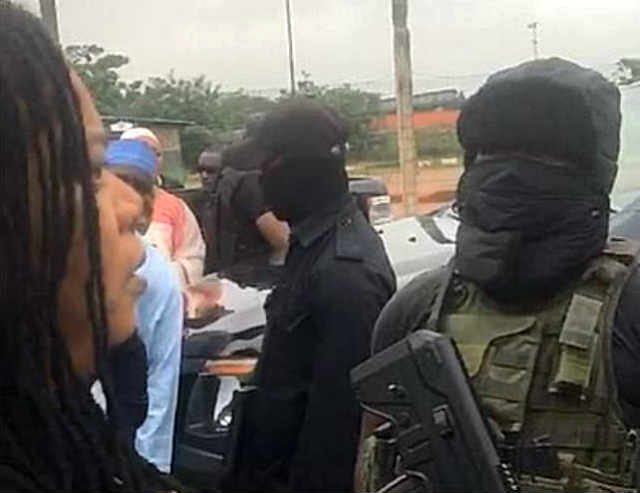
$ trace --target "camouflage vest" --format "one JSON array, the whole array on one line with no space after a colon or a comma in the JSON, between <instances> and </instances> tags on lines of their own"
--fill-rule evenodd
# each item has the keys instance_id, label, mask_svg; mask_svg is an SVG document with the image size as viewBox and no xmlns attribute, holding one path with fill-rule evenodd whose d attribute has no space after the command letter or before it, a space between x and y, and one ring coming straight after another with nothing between
<instances>
[{"instance_id":1,"label":"camouflage vest","mask_svg":"<svg viewBox=\"0 0 640 493\"><path fill-rule=\"evenodd\" d=\"M519 445L533 444L546 436L557 449L562 473L562 479L539 478L531 484L528 478L521 478L524 491L556 491L571 492L628 491L631 484L631 454L627 430L618 418L615 390L609 358L610 334L619 298L636 256L636 246L624 240L612 241L603 255L591 262L581 278L550 301L538 306L507 307L498 305L474 285L453 276L441 290L430 310L429 320L420 327L448 334L454 339L463 358L475 390L489 418L504 434L517 436ZM368 446L369 464L364 464L369 486L378 488L394 475L383 465L393 463L387 450L370 440Z\"/></svg>"}]
</instances>

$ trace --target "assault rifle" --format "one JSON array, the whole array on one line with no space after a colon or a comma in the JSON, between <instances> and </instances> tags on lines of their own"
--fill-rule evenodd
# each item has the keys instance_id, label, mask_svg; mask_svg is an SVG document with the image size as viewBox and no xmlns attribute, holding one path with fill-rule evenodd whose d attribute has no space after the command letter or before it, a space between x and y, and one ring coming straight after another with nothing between
<instances>
[{"instance_id":1,"label":"assault rifle","mask_svg":"<svg viewBox=\"0 0 640 493\"><path fill-rule=\"evenodd\" d=\"M422 329L413 333L403 340L386 349L352 370L351 376L358 398L366 411L383 418L384 422L375 432L376 436L395 449L393 478L380 492L458 493L463 492L519 493L520 489L509 465L500 459L488 424L479 407L457 349L448 337Z\"/></svg>"}]
</instances>

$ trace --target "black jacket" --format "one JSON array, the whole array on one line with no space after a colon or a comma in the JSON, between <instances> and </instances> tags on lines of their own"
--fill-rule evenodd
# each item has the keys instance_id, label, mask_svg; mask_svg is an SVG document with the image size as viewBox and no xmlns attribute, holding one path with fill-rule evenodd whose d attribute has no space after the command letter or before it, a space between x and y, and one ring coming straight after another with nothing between
<instances>
[{"instance_id":1,"label":"black jacket","mask_svg":"<svg viewBox=\"0 0 640 493\"><path fill-rule=\"evenodd\" d=\"M286 262L284 277L267 302L267 331L256 379L259 390L249 410L251 460L247 474L252 485L260 490L311 491L351 491L361 414L350 385L349 370L368 357L372 330L378 314L395 290L395 278L381 241L350 197L346 196L333 209L319 213L293 228L291 246Z\"/></svg>"},{"instance_id":2,"label":"black jacket","mask_svg":"<svg viewBox=\"0 0 640 493\"><path fill-rule=\"evenodd\" d=\"M269 245L257 229L256 220L267 212L264 202L258 172L243 172L227 167L221 173L214 190L204 191L207 195L202 216L203 227L207 250L205 273L220 272L238 264L254 263L266 266L270 250Z\"/></svg>"},{"instance_id":3,"label":"black jacket","mask_svg":"<svg viewBox=\"0 0 640 493\"><path fill-rule=\"evenodd\" d=\"M112 375L118 415L118 421L119 431L124 439L133 447L137 429L142 425L146 418L148 410L147 359L146 348L136 331L127 341L111 350L108 362Z\"/></svg>"}]
</instances>

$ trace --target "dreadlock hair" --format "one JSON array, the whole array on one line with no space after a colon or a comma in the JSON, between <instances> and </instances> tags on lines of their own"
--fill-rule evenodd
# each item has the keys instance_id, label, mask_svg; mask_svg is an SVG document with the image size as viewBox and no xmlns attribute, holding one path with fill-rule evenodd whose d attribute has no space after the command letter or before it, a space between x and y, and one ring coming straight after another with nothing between
<instances>
[{"instance_id":1,"label":"dreadlock hair","mask_svg":"<svg viewBox=\"0 0 640 493\"><path fill-rule=\"evenodd\" d=\"M64 58L37 18L5 0L0 0L0 487L9 484L16 488L40 491L148 491L151 480L150 467L117 439L111 384L105 366L107 347L107 332L101 273L97 208L80 111ZM57 296L65 271L75 219L82 219L91 269L85 292L91 320L97 375L103 386L109 411L106 416L91 398L88 383L74 373L68 348L58 328Z\"/></svg>"}]
</instances>

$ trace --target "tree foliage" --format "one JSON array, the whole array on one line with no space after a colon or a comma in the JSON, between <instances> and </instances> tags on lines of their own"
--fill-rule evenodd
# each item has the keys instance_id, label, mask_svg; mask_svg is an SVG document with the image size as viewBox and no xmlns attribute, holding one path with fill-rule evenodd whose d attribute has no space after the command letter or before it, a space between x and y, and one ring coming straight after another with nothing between
<instances>
[{"instance_id":1,"label":"tree foliage","mask_svg":"<svg viewBox=\"0 0 640 493\"><path fill-rule=\"evenodd\" d=\"M90 90L96 97L96 103L99 111L103 114L118 114L123 108L124 104L130 97L129 91L137 92L142 84L141 80L131 83L127 83L121 80L118 70L127 65L130 61L126 56L117 54L107 54L104 49L96 45L71 45L64 50L68 60L85 82Z\"/></svg>"},{"instance_id":2,"label":"tree foliage","mask_svg":"<svg viewBox=\"0 0 640 493\"><path fill-rule=\"evenodd\" d=\"M144 81L125 82L118 72L129 63L129 58L123 55L106 53L104 49L96 45L71 45L64 50L69 61L85 81L96 99L99 111L104 115L170 119L187 121L207 128L214 133L234 129L242 125L253 113L266 111L274 102L268 99L247 94L241 90L225 93L221 92L221 88L203 75L187 79L177 77L173 71L164 76L152 77Z\"/></svg>"},{"instance_id":3,"label":"tree foliage","mask_svg":"<svg viewBox=\"0 0 640 493\"><path fill-rule=\"evenodd\" d=\"M199 125L191 125L184 128L181 133L181 142L183 162L188 169L195 169L200 154L203 150L216 143L217 139L214 133L206 127Z\"/></svg>"},{"instance_id":4,"label":"tree foliage","mask_svg":"<svg viewBox=\"0 0 640 493\"><path fill-rule=\"evenodd\" d=\"M184 160L188 167L194 164L199 152L206 146L216 142L223 135L243 127L254 116L268 111L277 101L248 94L242 90L226 92L203 75L187 79L178 77L171 71L165 76L151 77L145 81L139 80L128 82L121 77L120 72L130 61L126 55L107 53L102 47L95 45L70 45L64 50L69 61L85 81L95 98L98 109L102 115L147 118L159 118L185 121L193 124L182 130ZM369 131L370 118L378 113L380 100L379 95L361 91L346 84L335 87L319 85L312 81L308 73L298 84L298 96L313 98L335 109L346 122L350 135L351 154L356 157L363 157L371 145L372 140ZM278 100L286 99L291 96L283 92Z\"/></svg>"},{"instance_id":5,"label":"tree foliage","mask_svg":"<svg viewBox=\"0 0 640 493\"><path fill-rule=\"evenodd\" d=\"M219 101L219 109L218 114L219 124L219 128L229 130L243 128L250 119L256 115L264 113L270 110L276 104L272 100L262 97L252 96L245 93L241 90L222 94Z\"/></svg>"},{"instance_id":6,"label":"tree foliage","mask_svg":"<svg viewBox=\"0 0 640 493\"><path fill-rule=\"evenodd\" d=\"M352 157L363 158L371 148L372 138L369 128L371 118L379 114L380 108L380 94L365 92L346 84L335 87L315 84L308 73L303 73L303 78L298 84L298 97L307 97L315 99L325 105L334 109L347 125ZM291 98L290 94L282 92L280 98L281 100Z\"/></svg>"},{"instance_id":7,"label":"tree foliage","mask_svg":"<svg viewBox=\"0 0 640 493\"><path fill-rule=\"evenodd\" d=\"M138 97L131 106L131 113L136 116L148 116L168 119L189 121L207 127L214 127L220 88L202 76L189 80L176 78L174 73L170 72L166 77L154 77L149 79Z\"/></svg>"}]
</instances>

